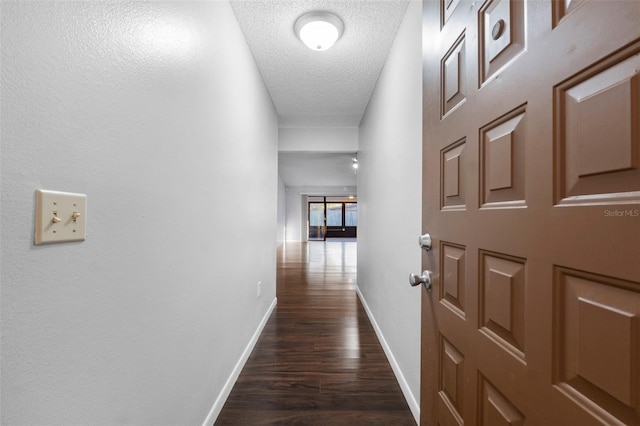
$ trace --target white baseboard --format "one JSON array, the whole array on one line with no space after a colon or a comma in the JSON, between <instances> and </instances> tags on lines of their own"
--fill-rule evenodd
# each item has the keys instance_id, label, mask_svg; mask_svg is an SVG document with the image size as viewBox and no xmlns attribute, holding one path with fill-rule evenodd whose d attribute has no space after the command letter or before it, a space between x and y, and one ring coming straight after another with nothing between
<instances>
[{"instance_id":1,"label":"white baseboard","mask_svg":"<svg viewBox=\"0 0 640 426\"><path fill-rule=\"evenodd\" d=\"M356 292L366 312L381 345L386 355L407 402L414 418L417 424L420 425L420 407L407 382L385 338L365 300L363 295L358 287L356 285Z\"/></svg>"},{"instance_id":2,"label":"white baseboard","mask_svg":"<svg viewBox=\"0 0 640 426\"><path fill-rule=\"evenodd\" d=\"M222 389L203 424L203 426L212 426L219 415L229 395L258 340L266 324L277 304L277 298L274 298L272 303L243 352Z\"/></svg>"}]
</instances>

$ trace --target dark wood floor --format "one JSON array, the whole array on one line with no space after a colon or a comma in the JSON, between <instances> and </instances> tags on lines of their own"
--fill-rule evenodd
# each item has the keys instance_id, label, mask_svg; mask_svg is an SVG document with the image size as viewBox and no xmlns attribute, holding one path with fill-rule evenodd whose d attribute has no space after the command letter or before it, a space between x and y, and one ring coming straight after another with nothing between
<instances>
[{"instance_id":1,"label":"dark wood floor","mask_svg":"<svg viewBox=\"0 0 640 426\"><path fill-rule=\"evenodd\" d=\"M220 425L264 425L273 424L328 425L344 424L357 425L415 425L412 415L368 318L355 292L356 278L356 242L310 242L306 243L288 243L278 252L277 305L215 424Z\"/></svg>"}]
</instances>

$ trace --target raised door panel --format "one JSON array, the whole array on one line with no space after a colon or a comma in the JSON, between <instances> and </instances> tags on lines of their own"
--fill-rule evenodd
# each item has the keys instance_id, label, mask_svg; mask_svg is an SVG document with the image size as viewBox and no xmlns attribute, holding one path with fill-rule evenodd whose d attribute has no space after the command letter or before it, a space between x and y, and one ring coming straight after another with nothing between
<instances>
[{"instance_id":1,"label":"raised door panel","mask_svg":"<svg viewBox=\"0 0 640 426\"><path fill-rule=\"evenodd\" d=\"M442 284L440 287L440 303L445 307L457 315L464 320L466 316L466 287L465 272L466 268L465 255L465 247L443 242L441 250L441 269Z\"/></svg>"},{"instance_id":2,"label":"raised door panel","mask_svg":"<svg viewBox=\"0 0 640 426\"><path fill-rule=\"evenodd\" d=\"M584 204L596 202L633 200L640 197L640 41L575 75L556 87L555 113L556 117L555 149L556 203L561 204Z\"/></svg>"},{"instance_id":3,"label":"raised door panel","mask_svg":"<svg viewBox=\"0 0 640 426\"><path fill-rule=\"evenodd\" d=\"M526 170L525 157L527 140L526 125L526 106L521 106L488 124L480 129L480 207L485 208L522 207L526 206L525 187Z\"/></svg>"},{"instance_id":4,"label":"raised door panel","mask_svg":"<svg viewBox=\"0 0 640 426\"><path fill-rule=\"evenodd\" d=\"M554 284L555 298L554 302L555 362L554 368L556 386L595 416L612 423L618 421L628 424L640 424L640 283L621 280L612 277L556 266Z\"/></svg>"},{"instance_id":5,"label":"raised door panel","mask_svg":"<svg viewBox=\"0 0 640 426\"><path fill-rule=\"evenodd\" d=\"M442 337L440 355L439 389L440 406L444 409L440 416L444 422L449 423L454 422L461 425L463 424L465 387L464 378L464 357L460 351L451 343L446 338Z\"/></svg>"},{"instance_id":6,"label":"raised door panel","mask_svg":"<svg viewBox=\"0 0 640 426\"><path fill-rule=\"evenodd\" d=\"M521 426L525 425L525 416L493 385L480 373L479 378L478 406L479 412L478 418L480 426Z\"/></svg>"},{"instance_id":7,"label":"raised door panel","mask_svg":"<svg viewBox=\"0 0 640 426\"><path fill-rule=\"evenodd\" d=\"M526 47L526 39L525 2L508 0L490 0L485 2L479 12L479 32L480 36L479 53L479 65L480 85L485 84L490 78L498 73L525 51Z\"/></svg>"},{"instance_id":8,"label":"raised door panel","mask_svg":"<svg viewBox=\"0 0 640 426\"><path fill-rule=\"evenodd\" d=\"M480 307L479 312L480 331L499 347L512 355L525 364L526 337L525 332L526 311L525 288L527 284L526 269L526 260L501 254L481 251L479 264L481 269L479 276Z\"/></svg>"},{"instance_id":9,"label":"raised door panel","mask_svg":"<svg viewBox=\"0 0 640 426\"><path fill-rule=\"evenodd\" d=\"M464 31L456 40L451 47L442 58L440 67L441 83L441 113L442 117L449 115L452 111L459 107L466 99L467 88L466 73L467 56L466 47L466 35Z\"/></svg>"}]
</instances>

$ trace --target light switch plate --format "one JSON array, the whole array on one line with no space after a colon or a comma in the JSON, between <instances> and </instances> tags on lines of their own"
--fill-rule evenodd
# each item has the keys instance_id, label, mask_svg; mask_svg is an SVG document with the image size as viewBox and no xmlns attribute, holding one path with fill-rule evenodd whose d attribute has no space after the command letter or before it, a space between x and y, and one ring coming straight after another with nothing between
<instances>
[{"instance_id":1,"label":"light switch plate","mask_svg":"<svg viewBox=\"0 0 640 426\"><path fill-rule=\"evenodd\" d=\"M42 190L36 190L36 218L35 241L35 245L54 243L81 241L85 241L86 207L86 195L82 194Z\"/></svg>"}]
</instances>

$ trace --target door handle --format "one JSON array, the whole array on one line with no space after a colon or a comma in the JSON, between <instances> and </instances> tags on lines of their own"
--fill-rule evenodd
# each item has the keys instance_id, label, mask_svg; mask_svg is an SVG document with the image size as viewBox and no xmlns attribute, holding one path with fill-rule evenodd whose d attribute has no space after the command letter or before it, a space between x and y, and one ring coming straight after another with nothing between
<instances>
[{"instance_id":1,"label":"door handle","mask_svg":"<svg viewBox=\"0 0 640 426\"><path fill-rule=\"evenodd\" d=\"M423 284L423 285L426 290L430 290L432 286L432 275L430 270L426 270L419 276L415 274L410 274L409 279L410 285L413 287Z\"/></svg>"}]
</instances>

